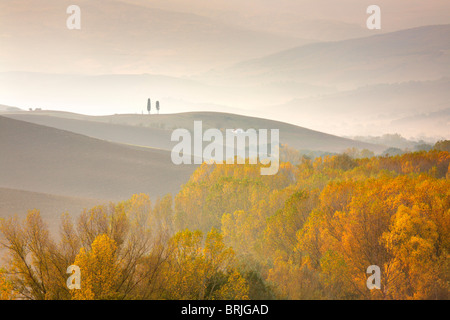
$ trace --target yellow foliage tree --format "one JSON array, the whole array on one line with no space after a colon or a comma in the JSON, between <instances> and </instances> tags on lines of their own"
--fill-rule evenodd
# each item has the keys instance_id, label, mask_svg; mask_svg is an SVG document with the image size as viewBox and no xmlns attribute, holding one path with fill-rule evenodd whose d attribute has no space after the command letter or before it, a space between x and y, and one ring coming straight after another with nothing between
<instances>
[{"instance_id":1,"label":"yellow foliage tree","mask_svg":"<svg viewBox=\"0 0 450 320\"><path fill-rule=\"evenodd\" d=\"M0 270L0 300L13 300L17 298L17 294L14 289L12 284Z\"/></svg>"},{"instance_id":2,"label":"yellow foliage tree","mask_svg":"<svg viewBox=\"0 0 450 320\"><path fill-rule=\"evenodd\" d=\"M98 235L91 245L91 251L86 251L83 247L73 263L80 268L81 274L81 289L77 290L72 290L72 298L76 300L98 300L118 298L118 291L120 284L119 280L121 276L121 272L117 258L117 246L115 242L106 235Z\"/></svg>"},{"instance_id":3,"label":"yellow foliage tree","mask_svg":"<svg viewBox=\"0 0 450 320\"><path fill-rule=\"evenodd\" d=\"M389 232L384 233L383 238L386 247L393 257L389 262L388 268L394 271L390 279L386 279L387 287L385 291L388 296L395 299L429 299L435 297L435 293L440 290L435 286L438 282L438 260L436 246L438 234L436 225L426 217L426 213L417 206L410 208L401 205L394 217Z\"/></svg>"},{"instance_id":4,"label":"yellow foliage tree","mask_svg":"<svg viewBox=\"0 0 450 320\"><path fill-rule=\"evenodd\" d=\"M207 235L202 246L203 234L199 231L194 232L187 230L178 233L170 240L170 256L162 271L165 283L165 293L162 298L181 300L188 299L198 299L202 300L217 299L241 299L248 298L248 286L246 281L237 270L232 268L234 257L234 253L232 249L225 246L223 242L223 237L218 231L213 229Z\"/></svg>"}]
</instances>

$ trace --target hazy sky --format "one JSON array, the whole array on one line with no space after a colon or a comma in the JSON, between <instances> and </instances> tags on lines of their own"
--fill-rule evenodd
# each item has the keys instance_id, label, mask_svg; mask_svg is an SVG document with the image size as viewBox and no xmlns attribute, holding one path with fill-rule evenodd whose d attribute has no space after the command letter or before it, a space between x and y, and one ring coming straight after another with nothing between
<instances>
[{"instance_id":1,"label":"hazy sky","mask_svg":"<svg viewBox=\"0 0 450 320\"><path fill-rule=\"evenodd\" d=\"M258 58L313 42L332 41L363 37L421 26L450 23L450 1L446 0L369 0L189 0L101 0L1 0L0 5L0 103L24 108L33 107L50 108L90 114L133 113L142 111L141 101L145 102L147 95L162 100L162 112L178 112L202 110L225 111L264 117L278 116L265 110L273 110L273 106L286 104L295 98L305 99L320 94L336 94L339 86L313 83L303 79L301 85L289 83L291 93L297 85L302 94L282 96L285 85L281 82L271 86L269 79L258 88L245 88L248 84L236 85L236 75L230 80L221 79L221 72L240 62ZM381 6L382 26L380 31L366 29L366 9L371 3ZM81 30L67 30L67 7L73 3L81 7ZM312 121L304 124L299 114L281 118L294 123L326 131L329 126ZM360 127L347 125L332 128L330 133L345 134L359 134ZM149 74L151 78L133 77L119 78L104 75L138 75ZM264 99L255 99L259 90L264 90ZM85 78L84 75L101 77ZM449 108L448 103L441 108Z\"/></svg>"},{"instance_id":2,"label":"hazy sky","mask_svg":"<svg viewBox=\"0 0 450 320\"><path fill-rule=\"evenodd\" d=\"M162 73L168 75L186 75L216 67L221 67L243 60L253 58L302 44L298 39L317 40L338 40L371 34L365 27L367 6L375 2L369 0L276 0L152 0L148 1L140 0L93 1L89 0L2 0L0 4L0 71L21 71L96 74L121 73ZM419 26L450 23L450 0L379 0L375 3L382 8L382 33ZM80 5L82 28L79 32L67 30L65 23L68 16L65 11L70 4ZM193 68L186 66L180 54L189 55L191 51L200 58L196 61L190 57L186 62L192 64ZM256 34L243 34L242 30L260 32ZM254 40L251 46L245 44L248 40L245 35ZM236 40L242 34L242 43Z\"/></svg>"}]
</instances>

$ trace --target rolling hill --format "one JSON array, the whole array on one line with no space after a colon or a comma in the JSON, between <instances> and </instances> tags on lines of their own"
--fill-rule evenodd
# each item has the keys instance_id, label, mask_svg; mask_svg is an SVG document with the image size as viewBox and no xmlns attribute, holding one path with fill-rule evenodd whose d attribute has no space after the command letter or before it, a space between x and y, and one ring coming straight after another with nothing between
<instances>
[{"instance_id":1,"label":"rolling hill","mask_svg":"<svg viewBox=\"0 0 450 320\"><path fill-rule=\"evenodd\" d=\"M450 105L450 77L432 81L410 81L401 83L368 85L352 90L293 100L287 103L266 108L266 110L277 110L278 117L287 121L295 114L302 114L304 126L310 124L314 130L328 130L339 135L345 135L355 132L359 135L376 135L380 132L389 133L398 133L408 137L420 138L422 136L432 137L437 139L449 138L449 125L450 117L448 112ZM436 116L428 116L432 113Z\"/></svg>"},{"instance_id":2,"label":"rolling hill","mask_svg":"<svg viewBox=\"0 0 450 320\"><path fill-rule=\"evenodd\" d=\"M10 113L4 116L81 134L95 138L121 143L162 149L170 151L177 142L170 142L171 132L177 128L184 128L192 130L194 121L202 120L204 130L209 128L228 129L276 129L280 129L280 142L294 148L301 150L323 151L328 152L342 152L348 148L368 149L377 152L382 152L385 147L339 137L281 122L258 118L225 113L205 112L195 112L175 114L147 115L122 115L100 116L85 116L71 113L47 111L35 111L31 112Z\"/></svg>"},{"instance_id":3,"label":"rolling hill","mask_svg":"<svg viewBox=\"0 0 450 320\"><path fill-rule=\"evenodd\" d=\"M191 173L195 170L196 166L176 166L172 164L169 152L155 149L132 147L104 141L65 131L0 116L0 187L63 196L112 200L124 200L136 193L147 193L154 199L169 193L175 194L182 184L188 180Z\"/></svg>"},{"instance_id":4,"label":"rolling hill","mask_svg":"<svg viewBox=\"0 0 450 320\"><path fill-rule=\"evenodd\" d=\"M231 77L261 82L289 81L319 85L334 86L340 89L350 89L371 84L401 82L414 80L419 81L440 79L450 74L450 24L422 27L366 37L333 42L325 42L309 44L284 51L258 59L242 62L227 70L225 74Z\"/></svg>"}]
</instances>

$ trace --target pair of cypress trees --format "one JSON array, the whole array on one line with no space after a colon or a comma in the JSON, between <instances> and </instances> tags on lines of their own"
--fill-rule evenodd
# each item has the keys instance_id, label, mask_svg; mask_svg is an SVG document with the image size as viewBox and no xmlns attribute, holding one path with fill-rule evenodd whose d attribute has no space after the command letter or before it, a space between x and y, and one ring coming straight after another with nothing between
<instances>
[{"instance_id":1,"label":"pair of cypress trees","mask_svg":"<svg viewBox=\"0 0 450 320\"><path fill-rule=\"evenodd\" d=\"M149 97L147 104L147 110L150 115L151 107L151 100ZM159 115L160 105L159 101L156 101L156 109Z\"/></svg>"}]
</instances>

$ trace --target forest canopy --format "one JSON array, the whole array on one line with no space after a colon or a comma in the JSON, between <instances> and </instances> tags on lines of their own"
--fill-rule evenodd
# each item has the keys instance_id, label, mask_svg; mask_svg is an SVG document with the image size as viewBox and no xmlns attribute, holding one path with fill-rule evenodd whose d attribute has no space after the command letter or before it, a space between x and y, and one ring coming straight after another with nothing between
<instances>
[{"instance_id":1,"label":"forest canopy","mask_svg":"<svg viewBox=\"0 0 450 320\"><path fill-rule=\"evenodd\" d=\"M201 165L174 197L168 195L152 203L148 194L139 194L126 201L88 208L74 219L64 213L58 237L51 235L38 209L30 210L25 220L14 217L0 220L1 243L6 250L6 260L0 271L0 299L245 299L449 299L450 285L450 154L446 151L432 150L399 155L355 159L346 154L318 157L313 160L303 157L294 164L282 161L278 175L261 177L259 164ZM369 290L366 286L367 268L372 265L379 265L381 272L381 289ZM75 264L81 268L81 290L67 289L67 267Z\"/></svg>"}]
</instances>

